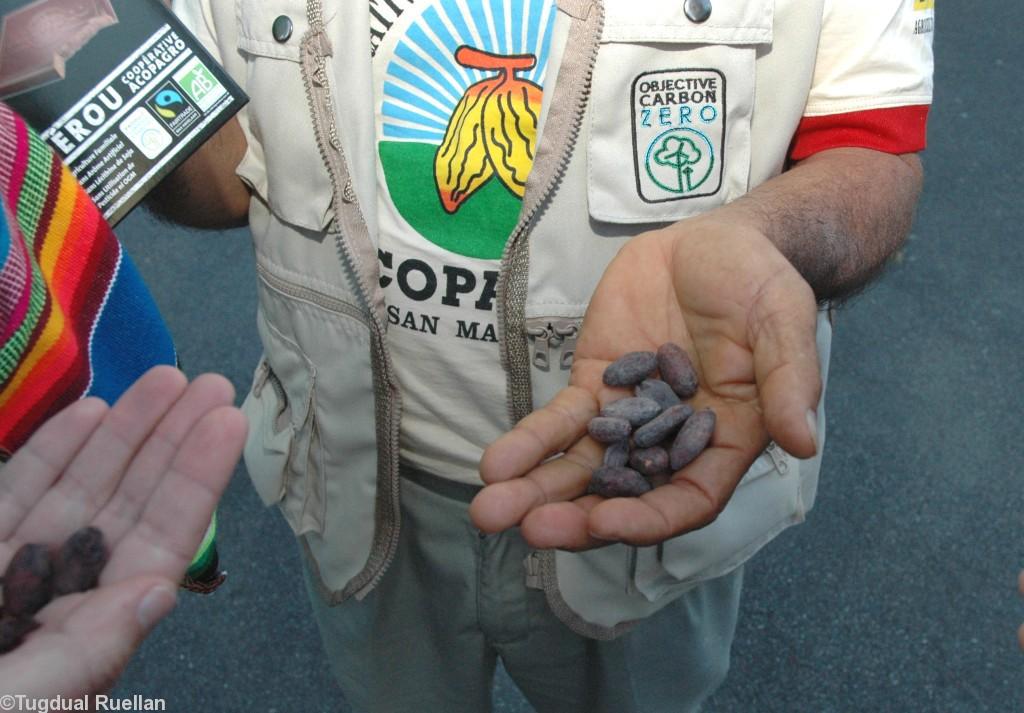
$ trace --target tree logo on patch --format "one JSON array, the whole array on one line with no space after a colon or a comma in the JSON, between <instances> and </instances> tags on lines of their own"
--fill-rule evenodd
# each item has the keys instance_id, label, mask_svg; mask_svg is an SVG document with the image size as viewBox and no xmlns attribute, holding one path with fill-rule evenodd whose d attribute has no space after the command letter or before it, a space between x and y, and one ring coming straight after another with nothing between
<instances>
[{"instance_id":1,"label":"tree logo on patch","mask_svg":"<svg viewBox=\"0 0 1024 713\"><path fill-rule=\"evenodd\" d=\"M714 149L708 138L700 132L692 129L674 129L665 132L657 137L649 147L646 162L646 170L652 181L661 188L672 193L681 194L689 194L701 187L711 175L715 164Z\"/></svg>"}]
</instances>

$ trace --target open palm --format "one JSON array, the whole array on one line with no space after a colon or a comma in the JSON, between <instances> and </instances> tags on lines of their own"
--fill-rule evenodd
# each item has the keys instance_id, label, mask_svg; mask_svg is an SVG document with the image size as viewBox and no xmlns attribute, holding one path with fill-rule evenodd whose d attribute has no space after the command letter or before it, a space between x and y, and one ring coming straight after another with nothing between
<instances>
[{"instance_id":1,"label":"open palm","mask_svg":"<svg viewBox=\"0 0 1024 713\"><path fill-rule=\"evenodd\" d=\"M96 589L57 598L35 616L41 625L16 649L0 657L0 692L37 696L78 696L107 689L116 679L136 647L155 623L173 608L176 588L199 544L241 452L247 426L241 412L231 406L233 387L221 376L203 375L190 384L178 370L158 366L135 383L112 408L95 398L78 401L46 422L0 471L0 568L4 568L16 550L26 542L58 544L78 528L91 524L103 531L111 554Z\"/></svg>"},{"instance_id":2,"label":"open palm","mask_svg":"<svg viewBox=\"0 0 1024 713\"><path fill-rule=\"evenodd\" d=\"M583 549L614 540L649 545L712 522L726 505L741 477L771 437L796 456L811 457L817 447L807 421L821 393L815 338L815 300L809 285L762 234L745 226L698 219L639 236L628 243L608 267L593 296L582 327L569 386L488 448L480 464L486 486L470 509L477 526L488 532L519 525L530 544L542 548ZM602 375L606 365L628 351L653 350L671 340L689 351L701 381L693 406L713 408L718 418L710 447L664 485L636 498L606 498L584 494L592 471L600 465L604 447L586 435L586 425L603 404L629 394L603 385Z\"/></svg>"}]
</instances>

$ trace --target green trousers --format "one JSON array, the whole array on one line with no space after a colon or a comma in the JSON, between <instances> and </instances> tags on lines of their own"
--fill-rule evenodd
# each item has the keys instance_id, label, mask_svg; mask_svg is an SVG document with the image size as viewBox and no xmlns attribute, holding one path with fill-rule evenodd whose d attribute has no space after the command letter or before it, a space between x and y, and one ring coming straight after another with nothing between
<instances>
[{"instance_id":1,"label":"green trousers","mask_svg":"<svg viewBox=\"0 0 1024 713\"><path fill-rule=\"evenodd\" d=\"M739 571L695 588L617 640L600 642L576 635L550 612L543 592L525 588L523 561L530 549L516 530L483 537L468 518L468 505L476 489L406 468L401 485L402 530L395 559L376 589L362 601L351 600L333 608L325 605L307 577L307 585L327 653L347 701L357 713L490 713L494 671L499 657L511 677L538 713L687 713L698 710L725 678L738 610L742 577Z\"/></svg>"}]
</instances>

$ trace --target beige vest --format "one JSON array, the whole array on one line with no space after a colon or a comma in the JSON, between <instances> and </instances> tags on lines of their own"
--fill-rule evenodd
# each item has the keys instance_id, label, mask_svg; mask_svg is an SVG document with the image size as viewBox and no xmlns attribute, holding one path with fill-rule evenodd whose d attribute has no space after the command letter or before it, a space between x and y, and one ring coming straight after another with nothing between
<instances>
[{"instance_id":1,"label":"beige vest","mask_svg":"<svg viewBox=\"0 0 1024 713\"><path fill-rule=\"evenodd\" d=\"M258 327L265 351L244 408L253 422L244 458L263 502L278 505L316 565L320 593L331 603L365 595L383 577L395 550L399 526L398 434L401 405L384 336L386 320L377 271L375 150L367 4L337 0L203 0L205 26L225 66L253 98L242 119L251 146L238 172L256 191L250 214L259 278ZM518 420L566 384L575 335L594 288L607 263L630 236L734 199L780 172L811 86L823 0L719 0L706 23L690 22L679 0L560 0L551 60L558 73L545 92L542 132L518 227L505 250L497 302L510 420ZM800 462L774 446L758 458L714 524L654 547L611 546L588 553L536 552L523 565L527 583L544 590L554 611L578 632L603 639L614 636L700 582L730 572L786 527L801 521L814 501L820 458ZM700 121L719 162L699 176L707 194L676 201L657 186L672 183L649 158L657 140L689 122ZM715 89L702 116L665 113L658 92ZM274 20L284 14L294 23L293 39L281 44L272 35ZM822 316L817 337L823 374L827 366L831 330ZM824 443L824 410L819 408L819 443Z\"/></svg>"}]
</instances>

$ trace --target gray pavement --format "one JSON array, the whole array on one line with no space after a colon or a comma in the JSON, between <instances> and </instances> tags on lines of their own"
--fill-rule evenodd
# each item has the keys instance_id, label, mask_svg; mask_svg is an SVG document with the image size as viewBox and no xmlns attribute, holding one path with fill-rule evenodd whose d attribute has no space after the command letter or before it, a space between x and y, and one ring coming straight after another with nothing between
<instances>
[{"instance_id":1,"label":"gray pavement","mask_svg":"<svg viewBox=\"0 0 1024 713\"><path fill-rule=\"evenodd\" d=\"M1017 162L1024 153L1018 56L1024 12L1017 3L939 3L938 78L926 160L927 186L912 238L880 282L839 312L827 401L830 429L818 502L806 523L785 533L749 564L730 678L707 708L717 713L860 711L1024 712L1024 655L1016 648L1015 629L1024 618L1024 606L1015 593L1016 572L1024 563L1021 414L1024 410L1024 304L1023 183ZM129 666L116 692L166 698L168 710L342 712L347 710L325 665L298 569L297 550L284 521L260 504L241 469L222 502L220 548L231 578L214 598L186 597ZM139 210L118 228L171 323L187 373L224 372L243 395L259 352L254 329L254 279L251 254L244 231L206 235L167 228ZM497 686L496 710L506 713L531 710L504 676Z\"/></svg>"}]
</instances>

